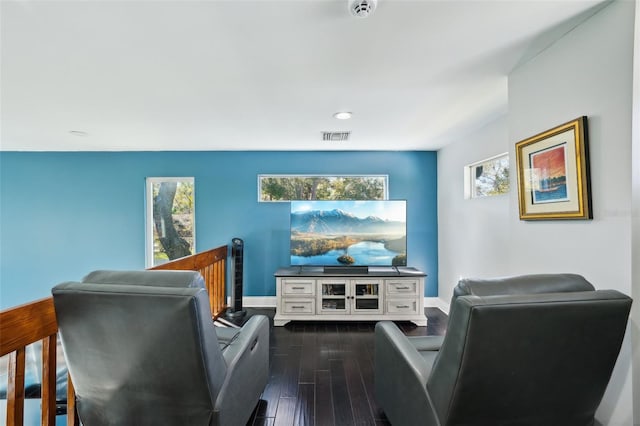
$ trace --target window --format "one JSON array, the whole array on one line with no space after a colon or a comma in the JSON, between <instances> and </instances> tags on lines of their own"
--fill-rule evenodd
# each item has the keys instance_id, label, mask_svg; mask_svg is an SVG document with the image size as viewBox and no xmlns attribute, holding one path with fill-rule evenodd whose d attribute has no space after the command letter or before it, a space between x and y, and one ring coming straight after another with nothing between
<instances>
[{"instance_id":1,"label":"window","mask_svg":"<svg viewBox=\"0 0 640 426\"><path fill-rule=\"evenodd\" d=\"M508 153L504 153L467 166L465 168L465 198L474 198L505 194L509 192L509 160Z\"/></svg>"},{"instance_id":2,"label":"window","mask_svg":"<svg viewBox=\"0 0 640 426\"><path fill-rule=\"evenodd\" d=\"M146 263L148 268L171 260L190 255L195 253L195 226L194 177L152 177L146 179Z\"/></svg>"},{"instance_id":3,"label":"window","mask_svg":"<svg viewBox=\"0 0 640 426\"><path fill-rule=\"evenodd\" d=\"M325 175L258 175L258 202L280 202L294 200L388 200L388 175L345 175L341 176Z\"/></svg>"}]
</instances>

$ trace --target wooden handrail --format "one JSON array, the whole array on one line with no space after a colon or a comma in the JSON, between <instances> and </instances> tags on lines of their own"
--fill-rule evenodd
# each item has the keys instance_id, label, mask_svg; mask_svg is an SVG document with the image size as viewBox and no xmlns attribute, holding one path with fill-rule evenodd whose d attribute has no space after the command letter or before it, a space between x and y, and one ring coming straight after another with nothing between
<instances>
[{"instance_id":1,"label":"wooden handrail","mask_svg":"<svg viewBox=\"0 0 640 426\"><path fill-rule=\"evenodd\" d=\"M6 422L7 426L22 426L24 421L25 361L26 346L42 340L42 383L41 387L42 407L41 426L55 426L56 400L56 379L57 335L58 327L52 298L50 297L4 310L0 312L0 356L9 355L7 396L7 411ZM190 270L199 271L203 276L209 296L213 319L219 317L226 308L226 273L227 245L166 263L149 269L178 270ZM75 394L71 379L67 374L67 426L76 426L80 424L75 407Z\"/></svg>"},{"instance_id":2,"label":"wooden handrail","mask_svg":"<svg viewBox=\"0 0 640 426\"><path fill-rule=\"evenodd\" d=\"M54 308L53 301L51 297L8 309L1 312L0 331L1 344L0 357L44 338L57 333L57 325Z\"/></svg>"}]
</instances>

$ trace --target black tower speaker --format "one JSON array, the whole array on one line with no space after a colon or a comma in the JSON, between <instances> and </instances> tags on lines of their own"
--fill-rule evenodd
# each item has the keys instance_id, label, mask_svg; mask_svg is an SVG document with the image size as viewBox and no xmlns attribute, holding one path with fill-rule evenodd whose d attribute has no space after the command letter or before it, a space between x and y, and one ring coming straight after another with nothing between
<instances>
[{"instance_id":1,"label":"black tower speaker","mask_svg":"<svg viewBox=\"0 0 640 426\"><path fill-rule=\"evenodd\" d=\"M236 319L244 317L247 313L243 309L242 303L243 295L243 259L244 243L242 239L233 237L231 250L232 264L231 302L232 306L226 313L227 317Z\"/></svg>"}]
</instances>

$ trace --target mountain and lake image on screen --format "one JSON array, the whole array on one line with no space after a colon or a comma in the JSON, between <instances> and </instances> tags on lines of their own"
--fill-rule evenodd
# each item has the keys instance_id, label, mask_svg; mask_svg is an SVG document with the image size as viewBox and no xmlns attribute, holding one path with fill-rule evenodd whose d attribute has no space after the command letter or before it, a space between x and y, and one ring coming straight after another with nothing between
<instances>
[{"instance_id":1,"label":"mountain and lake image on screen","mask_svg":"<svg viewBox=\"0 0 640 426\"><path fill-rule=\"evenodd\" d=\"M291 201L290 227L291 235L290 247L291 257L291 265L348 266L407 266L406 241L406 200L334 201L322 201Z\"/></svg>"}]
</instances>

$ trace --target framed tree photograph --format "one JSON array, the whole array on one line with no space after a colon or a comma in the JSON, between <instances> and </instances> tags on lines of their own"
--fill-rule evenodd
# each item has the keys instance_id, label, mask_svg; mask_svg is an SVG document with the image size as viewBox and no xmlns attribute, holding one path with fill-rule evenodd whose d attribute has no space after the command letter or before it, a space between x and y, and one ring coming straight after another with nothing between
<instances>
[{"instance_id":1,"label":"framed tree photograph","mask_svg":"<svg viewBox=\"0 0 640 426\"><path fill-rule=\"evenodd\" d=\"M516 143L516 155L520 220L592 219L592 213L590 193L590 178L588 152L587 117L583 116Z\"/></svg>"}]
</instances>

